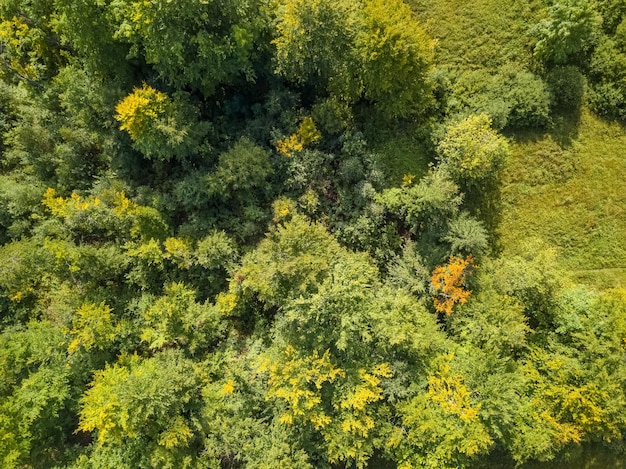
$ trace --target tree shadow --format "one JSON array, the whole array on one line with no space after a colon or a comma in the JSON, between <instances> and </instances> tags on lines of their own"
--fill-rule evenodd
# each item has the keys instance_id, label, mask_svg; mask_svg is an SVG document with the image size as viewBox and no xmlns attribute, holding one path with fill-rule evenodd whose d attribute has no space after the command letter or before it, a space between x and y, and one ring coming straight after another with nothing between
<instances>
[{"instance_id":1,"label":"tree shadow","mask_svg":"<svg viewBox=\"0 0 626 469\"><path fill-rule=\"evenodd\" d=\"M566 111L561 110L557 110L552 114L551 123L546 129L528 129L503 132L506 137L518 143L523 144L535 143L549 136L563 149L569 149L578 138L582 114L582 106L577 107Z\"/></svg>"},{"instance_id":2,"label":"tree shadow","mask_svg":"<svg viewBox=\"0 0 626 469\"><path fill-rule=\"evenodd\" d=\"M493 254L497 254L502 250L498 238L497 231L501 222L503 206L502 199L502 183L499 177L494 179L486 181L478 187L461 188L464 195L464 199L463 208L482 222L486 230L490 247Z\"/></svg>"}]
</instances>

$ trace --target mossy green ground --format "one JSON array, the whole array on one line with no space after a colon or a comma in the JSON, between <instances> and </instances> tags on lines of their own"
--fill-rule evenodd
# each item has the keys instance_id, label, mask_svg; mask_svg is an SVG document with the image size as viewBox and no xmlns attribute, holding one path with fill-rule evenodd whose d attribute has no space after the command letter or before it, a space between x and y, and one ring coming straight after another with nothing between
<instances>
[{"instance_id":1,"label":"mossy green ground","mask_svg":"<svg viewBox=\"0 0 626 469\"><path fill-rule=\"evenodd\" d=\"M554 126L556 130L538 135L511 135L513 154L503 173L500 223L497 229L498 243L504 255L517 253L528 239L538 240L540 244L557 248L561 265L579 281L600 289L618 286L626 287L626 130L618 124L605 122L584 110L581 116L566 116L563 124ZM436 41L436 67L453 69L496 68L510 62L528 64L532 59L529 29L541 16L542 1L516 2L501 0L408 0L429 33ZM383 152L396 151L399 157L395 159L387 158L393 169L394 179L413 165L426 165L428 160L420 156L409 159L410 148L420 148L406 139L380 146ZM415 167L411 172L420 174Z\"/></svg>"}]
</instances>

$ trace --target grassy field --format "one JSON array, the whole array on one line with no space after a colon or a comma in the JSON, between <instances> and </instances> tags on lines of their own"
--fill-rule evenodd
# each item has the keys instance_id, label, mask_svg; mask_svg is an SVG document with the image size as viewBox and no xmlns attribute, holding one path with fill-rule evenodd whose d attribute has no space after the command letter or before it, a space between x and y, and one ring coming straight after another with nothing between
<instances>
[{"instance_id":1,"label":"grassy field","mask_svg":"<svg viewBox=\"0 0 626 469\"><path fill-rule=\"evenodd\" d=\"M470 69L482 67L494 69L510 62L527 62L530 56L530 50L528 46L528 25L533 23L539 12L542 2L535 0L520 2L513 2L509 0L407 0L425 26L427 31L436 41L436 61L439 66L456 67Z\"/></svg>"},{"instance_id":2,"label":"grassy field","mask_svg":"<svg viewBox=\"0 0 626 469\"><path fill-rule=\"evenodd\" d=\"M506 168L503 181L502 220L499 231L501 244L505 251L515 252L522 239L535 237L559 249L561 263L581 281L599 288L626 285L626 130L618 124L604 122L587 112L583 112L577 132L569 142L563 143L560 134L548 134L520 139L513 146L513 155Z\"/></svg>"}]
</instances>

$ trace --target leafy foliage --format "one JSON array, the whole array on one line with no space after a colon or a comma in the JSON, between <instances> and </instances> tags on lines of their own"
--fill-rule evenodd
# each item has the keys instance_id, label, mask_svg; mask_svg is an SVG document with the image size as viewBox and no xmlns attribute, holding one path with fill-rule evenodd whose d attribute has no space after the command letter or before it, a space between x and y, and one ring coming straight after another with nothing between
<instances>
[{"instance_id":1,"label":"leafy foliage","mask_svg":"<svg viewBox=\"0 0 626 469\"><path fill-rule=\"evenodd\" d=\"M499 68L498 73L492 73L485 69L465 71L454 77L447 103L450 112L463 118L476 114L485 114L489 116L495 129L519 129L542 128L547 127L550 123L550 96L546 86L540 78L527 71L518 69L513 63Z\"/></svg>"},{"instance_id":2,"label":"leafy foliage","mask_svg":"<svg viewBox=\"0 0 626 469\"><path fill-rule=\"evenodd\" d=\"M136 148L149 158L169 160L172 156L183 158L196 150L206 130L207 125L194 122L194 109L183 101L184 95L176 96L173 101L164 93L158 91L144 83L142 88L137 88L116 106L116 118L120 123L120 129L128 132L132 139Z\"/></svg>"},{"instance_id":3,"label":"leafy foliage","mask_svg":"<svg viewBox=\"0 0 626 469\"><path fill-rule=\"evenodd\" d=\"M284 156L291 157L294 152L300 152L306 146L315 142L321 138L321 135L315 126L313 121L309 116L303 120L298 129L298 131L287 138L277 142L277 151Z\"/></svg>"},{"instance_id":4,"label":"leafy foliage","mask_svg":"<svg viewBox=\"0 0 626 469\"><path fill-rule=\"evenodd\" d=\"M244 137L237 142L231 149L220 155L216 171L208 176L208 194L226 197L232 194L246 193L251 190L262 186L266 179L272 172L268 154L264 149L257 146L251 141Z\"/></svg>"},{"instance_id":5,"label":"leafy foliage","mask_svg":"<svg viewBox=\"0 0 626 469\"><path fill-rule=\"evenodd\" d=\"M426 33L413 17L412 13L407 5L401 1L365 0L364 6L356 40L356 47L360 56L363 69L363 81L366 98L376 103L385 115L392 117L414 115L427 106L430 95L431 87L428 75L430 64L433 58L433 44Z\"/></svg>"},{"instance_id":6,"label":"leafy foliage","mask_svg":"<svg viewBox=\"0 0 626 469\"><path fill-rule=\"evenodd\" d=\"M116 0L109 5L117 24L116 38L130 42L132 55L145 57L146 62L153 65L163 79L179 89L190 86L210 96L217 86L234 81L241 73L251 78L254 74L252 63L255 52L255 43L264 25L258 3L254 1L240 1L235 4L227 1L204 2L193 0L174 3L166 1L147 2L127 0Z\"/></svg>"},{"instance_id":7,"label":"leafy foliage","mask_svg":"<svg viewBox=\"0 0 626 469\"><path fill-rule=\"evenodd\" d=\"M623 65L626 58L626 43L620 39L620 31L624 31L618 27L614 35L603 35L593 53L590 66L590 76L592 84L590 96L592 106L599 114L611 118L624 119L625 95L623 84L624 70Z\"/></svg>"},{"instance_id":8,"label":"leafy foliage","mask_svg":"<svg viewBox=\"0 0 626 469\"><path fill-rule=\"evenodd\" d=\"M165 456L164 465L183 461L186 453L194 438L194 426L188 415L190 408L197 404L199 397L199 382L193 370L192 364L174 352L166 352L144 360L136 356L129 356L126 360L97 372L90 388L81 400L79 428L86 431L96 430L99 447L117 446L124 453L128 453L128 459L142 465L152 458L157 461ZM139 448L132 444L133 440L144 440L143 453L132 454ZM164 452L161 448L169 450Z\"/></svg>"},{"instance_id":9,"label":"leafy foliage","mask_svg":"<svg viewBox=\"0 0 626 469\"><path fill-rule=\"evenodd\" d=\"M466 467L473 457L487 451L493 443L485 427L478 417L481 405L472 403L471 394L463 382L463 377L452 372L449 362L453 357L451 353L438 358L439 365L434 374L428 377L428 392L418 396L401 406L402 423L407 427L407 438L400 447L403 467Z\"/></svg>"},{"instance_id":10,"label":"leafy foliage","mask_svg":"<svg viewBox=\"0 0 626 469\"><path fill-rule=\"evenodd\" d=\"M491 129L491 121L486 115L472 116L449 128L444 137L437 147L441 160L441 164L453 177L456 181L469 186L473 184L480 184L483 180L497 177L498 170L502 167L510 152L506 140Z\"/></svg>"},{"instance_id":11,"label":"leafy foliage","mask_svg":"<svg viewBox=\"0 0 626 469\"><path fill-rule=\"evenodd\" d=\"M573 59L591 45L600 23L600 18L590 2L586 0L568 0L554 3L548 10L548 18L541 21L533 28L533 34L538 38L534 51L535 55L546 62L557 64L563 64Z\"/></svg>"},{"instance_id":12,"label":"leafy foliage","mask_svg":"<svg viewBox=\"0 0 626 469\"><path fill-rule=\"evenodd\" d=\"M162 349L172 347L183 347L193 354L197 349L206 347L220 335L220 319L216 310L210 306L196 303L194 291L186 288L183 284L173 283L165 287L164 296L156 300L152 305L142 312L142 317L144 324L141 334L141 340L147 343L150 349Z\"/></svg>"},{"instance_id":13,"label":"leafy foliage","mask_svg":"<svg viewBox=\"0 0 626 469\"><path fill-rule=\"evenodd\" d=\"M438 297L434 298L434 305L437 312L444 312L448 316L452 314L452 309L456 303L462 304L466 303L471 292L463 289L464 278L467 274L468 269L472 267L473 258L469 255L466 259L451 257L447 266L437 268L433 273L431 280L432 285L438 293Z\"/></svg>"},{"instance_id":14,"label":"leafy foliage","mask_svg":"<svg viewBox=\"0 0 626 469\"><path fill-rule=\"evenodd\" d=\"M587 105L604 117L623 119L626 30L622 0L509 2L502 0L356 0L180 0L2 0L0 10L0 466L10 468L243 468L420 467L443 468L504 467L571 457L591 442L622 452L626 423L626 294L618 286L623 278L623 128L594 118Z\"/></svg>"},{"instance_id":15,"label":"leafy foliage","mask_svg":"<svg viewBox=\"0 0 626 469\"><path fill-rule=\"evenodd\" d=\"M351 103L363 95L380 109L382 114L391 118L419 114L428 102L431 89L428 77L428 72L432 58L432 42L413 16L409 8L401 1L387 2L368 0L361 2L330 2L326 0L307 2L288 0L285 4L277 25L277 36L274 42L277 48L277 71L289 79L303 84L311 81L321 96L325 91L335 98ZM353 63L359 64L359 68L354 68Z\"/></svg>"}]
</instances>

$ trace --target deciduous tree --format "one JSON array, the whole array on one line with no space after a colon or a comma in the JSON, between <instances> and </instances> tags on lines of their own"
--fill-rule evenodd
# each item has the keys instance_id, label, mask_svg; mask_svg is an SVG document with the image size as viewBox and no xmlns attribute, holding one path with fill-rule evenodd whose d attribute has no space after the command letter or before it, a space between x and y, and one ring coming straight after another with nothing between
<instances>
[{"instance_id":1,"label":"deciduous tree","mask_svg":"<svg viewBox=\"0 0 626 469\"><path fill-rule=\"evenodd\" d=\"M467 186L475 185L495 177L509 155L510 151L507 140L491 128L491 119L482 113L481 115L471 116L460 122L449 127L444 137L438 146L438 152L442 168L448 171L455 181Z\"/></svg>"}]
</instances>

